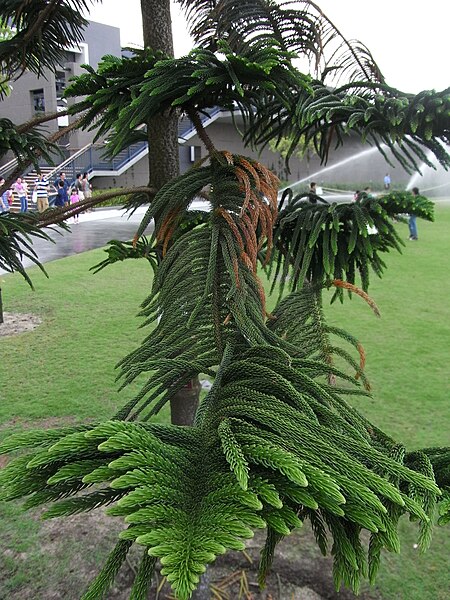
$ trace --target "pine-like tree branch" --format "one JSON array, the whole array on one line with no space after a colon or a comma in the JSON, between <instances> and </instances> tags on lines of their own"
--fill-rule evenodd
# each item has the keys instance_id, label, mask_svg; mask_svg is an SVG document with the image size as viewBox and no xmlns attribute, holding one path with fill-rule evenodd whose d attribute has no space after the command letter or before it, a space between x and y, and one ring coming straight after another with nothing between
<instances>
[{"instance_id":1,"label":"pine-like tree branch","mask_svg":"<svg viewBox=\"0 0 450 600\"><path fill-rule=\"evenodd\" d=\"M37 126L41 124L52 120L69 114L69 109L59 112L47 113L33 118L25 122L17 127L17 133L24 133Z\"/></svg>"},{"instance_id":2,"label":"pine-like tree branch","mask_svg":"<svg viewBox=\"0 0 450 600\"><path fill-rule=\"evenodd\" d=\"M196 130L198 136L205 146L210 155L217 151L216 150L215 146L207 134L205 128L204 128L198 112L192 110L188 110L188 115L194 126Z\"/></svg>"},{"instance_id":3,"label":"pine-like tree branch","mask_svg":"<svg viewBox=\"0 0 450 600\"><path fill-rule=\"evenodd\" d=\"M94 196L96 197L87 198L69 206L59 208L43 213L39 221L39 227L45 227L60 223L93 207L98 205L107 200L120 196L124 196L139 193L144 193L151 197L155 196L157 189L143 186L140 187L110 191Z\"/></svg>"}]
</instances>

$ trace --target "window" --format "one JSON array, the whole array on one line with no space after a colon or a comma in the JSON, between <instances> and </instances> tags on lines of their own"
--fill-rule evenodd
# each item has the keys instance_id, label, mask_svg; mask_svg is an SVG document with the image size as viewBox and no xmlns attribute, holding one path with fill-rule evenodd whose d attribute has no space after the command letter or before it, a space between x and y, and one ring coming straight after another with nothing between
<instances>
[{"instance_id":1,"label":"window","mask_svg":"<svg viewBox=\"0 0 450 600\"><path fill-rule=\"evenodd\" d=\"M66 85L65 73L57 71L55 74L55 78L56 96L58 100L62 98Z\"/></svg>"},{"instance_id":2,"label":"window","mask_svg":"<svg viewBox=\"0 0 450 600\"><path fill-rule=\"evenodd\" d=\"M31 99L33 111L36 113L45 112L45 104L44 89L40 89L36 90L31 90Z\"/></svg>"}]
</instances>

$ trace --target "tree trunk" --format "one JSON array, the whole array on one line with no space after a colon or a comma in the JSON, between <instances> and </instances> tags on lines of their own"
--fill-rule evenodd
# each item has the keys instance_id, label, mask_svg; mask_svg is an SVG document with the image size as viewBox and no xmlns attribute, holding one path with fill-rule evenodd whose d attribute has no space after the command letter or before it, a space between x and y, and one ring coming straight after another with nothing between
<instances>
[{"instance_id":1,"label":"tree trunk","mask_svg":"<svg viewBox=\"0 0 450 600\"><path fill-rule=\"evenodd\" d=\"M175 111L171 113L153 118L147 124L149 151L148 155L149 167L149 186L159 189L166 183L179 175L178 120L178 115ZM170 7L170 0L141 0L141 7L143 27L144 45L163 52L169 56L174 56ZM201 387L197 377L189 385L182 388L171 400L171 422L180 425L191 425L198 405L199 394Z\"/></svg>"},{"instance_id":2,"label":"tree trunk","mask_svg":"<svg viewBox=\"0 0 450 600\"><path fill-rule=\"evenodd\" d=\"M201 385L197 377L189 382L189 384L180 389L171 400L171 420L173 424L182 425L192 424L194 420L196 410L198 406L199 396L201 389Z\"/></svg>"},{"instance_id":3,"label":"tree trunk","mask_svg":"<svg viewBox=\"0 0 450 600\"><path fill-rule=\"evenodd\" d=\"M176 111L170 114L154 117L147 124L149 151L148 155L149 165L149 187L154 187L158 189L175 177L179 175L178 122L178 117ZM144 45L163 52L169 56L174 56L170 9L170 0L141 0L141 6L143 26Z\"/></svg>"}]
</instances>

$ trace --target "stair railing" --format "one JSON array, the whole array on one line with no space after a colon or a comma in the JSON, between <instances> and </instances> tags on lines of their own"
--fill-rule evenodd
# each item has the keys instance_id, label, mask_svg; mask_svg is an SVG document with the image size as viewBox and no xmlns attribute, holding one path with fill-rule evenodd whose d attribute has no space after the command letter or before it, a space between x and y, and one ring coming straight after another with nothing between
<instances>
[{"instance_id":1,"label":"stair railing","mask_svg":"<svg viewBox=\"0 0 450 600\"><path fill-rule=\"evenodd\" d=\"M47 178L50 179L66 169L70 164L82 155L87 152L91 153L93 145L91 142L70 156L68 158L53 169L47 174ZM90 164L92 164L92 160L89 160Z\"/></svg>"},{"instance_id":2,"label":"stair railing","mask_svg":"<svg viewBox=\"0 0 450 600\"><path fill-rule=\"evenodd\" d=\"M17 167L18 163L18 159L14 158L0 167L0 177L7 179L8 175L14 171Z\"/></svg>"}]
</instances>

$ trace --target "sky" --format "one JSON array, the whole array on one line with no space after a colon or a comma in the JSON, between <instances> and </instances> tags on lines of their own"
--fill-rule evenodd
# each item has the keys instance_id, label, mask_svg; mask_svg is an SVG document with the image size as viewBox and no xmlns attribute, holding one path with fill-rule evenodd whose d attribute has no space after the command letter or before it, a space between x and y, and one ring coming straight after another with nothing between
<instances>
[{"instance_id":1,"label":"sky","mask_svg":"<svg viewBox=\"0 0 450 600\"><path fill-rule=\"evenodd\" d=\"M369 48L385 77L388 84L405 92L416 93L425 89L442 90L450 86L450 37L448 30L450 23L450 0L379 0L368 2L361 0L315 0L318 5L345 37L360 40ZM88 17L92 20L121 28L121 45L142 45L142 30L140 12L140 0L103 0L102 4L96 3L92 8ZM172 21L173 25L175 54L179 56L187 53L192 47L184 18L178 6L172 1Z\"/></svg>"}]
</instances>

